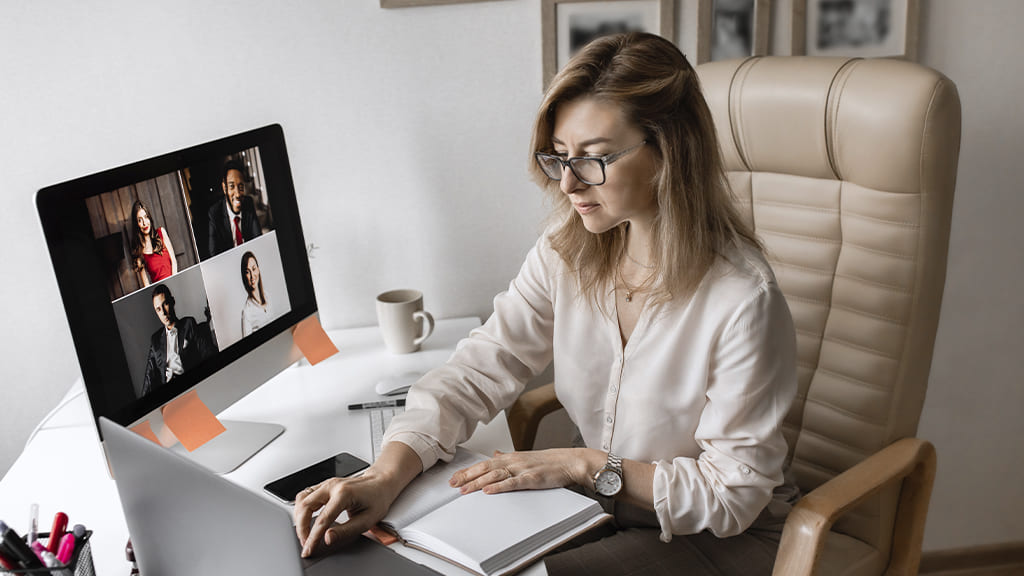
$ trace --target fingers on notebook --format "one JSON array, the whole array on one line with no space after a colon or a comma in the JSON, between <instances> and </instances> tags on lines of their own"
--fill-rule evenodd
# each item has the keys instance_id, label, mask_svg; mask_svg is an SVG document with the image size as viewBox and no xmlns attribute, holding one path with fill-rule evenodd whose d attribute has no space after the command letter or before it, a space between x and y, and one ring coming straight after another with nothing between
<instances>
[{"instance_id":1,"label":"fingers on notebook","mask_svg":"<svg viewBox=\"0 0 1024 576\"><path fill-rule=\"evenodd\" d=\"M575 464L572 451L564 450L544 450L523 452L503 453L496 451L491 459L475 464L455 473L450 482L451 486L460 488L461 493L465 494L479 490L491 494L520 490L553 488L571 485L575 483L571 470Z\"/></svg>"},{"instance_id":2,"label":"fingers on notebook","mask_svg":"<svg viewBox=\"0 0 1024 576\"><path fill-rule=\"evenodd\" d=\"M508 470L503 467L489 469L478 476L468 475L469 480L458 485L462 494L467 494L472 492L501 484L512 485L514 478ZM508 489L515 489L510 487Z\"/></svg>"}]
</instances>

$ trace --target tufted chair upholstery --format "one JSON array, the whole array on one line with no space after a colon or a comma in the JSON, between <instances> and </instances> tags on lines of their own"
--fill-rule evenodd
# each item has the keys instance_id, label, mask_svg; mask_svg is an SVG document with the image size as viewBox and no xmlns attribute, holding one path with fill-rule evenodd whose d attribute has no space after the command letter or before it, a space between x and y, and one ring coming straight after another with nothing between
<instances>
[{"instance_id":1,"label":"tufted chair upholstery","mask_svg":"<svg viewBox=\"0 0 1024 576\"><path fill-rule=\"evenodd\" d=\"M934 447L914 437L924 400L943 289L952 204L960 142L960 102L953 82L933 70L901 60L794 57L758 57L700 65L697 70L716 124L729 181L744 214L762 240L794 318L798 345L798 397L784 424L791 470L805 495L788 519L775 568L775 575L821 574L840 575L916 574L935 465ZM544 387L526 393L508 415L517 448L531 446L540 416L558 405Z\"/></svg>"}]
</instances>

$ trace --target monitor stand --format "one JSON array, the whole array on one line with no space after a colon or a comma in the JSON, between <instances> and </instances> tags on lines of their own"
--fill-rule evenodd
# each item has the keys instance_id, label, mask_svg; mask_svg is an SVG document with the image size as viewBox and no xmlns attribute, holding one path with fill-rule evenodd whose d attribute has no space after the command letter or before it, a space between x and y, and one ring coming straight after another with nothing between
<instances>
[{"instance_id":1,"label":"monitor stand","mask_svg":"<svg viewBox=\"0 0 1024 576\"><path fill-rule=\"evenodd\" d=\"M282 433L286 429L278 424L258 422L221 420L226 430L190 453L179 442L170 449L218 474L225 474L234 470Z\"/></svg>"}]
</instances>

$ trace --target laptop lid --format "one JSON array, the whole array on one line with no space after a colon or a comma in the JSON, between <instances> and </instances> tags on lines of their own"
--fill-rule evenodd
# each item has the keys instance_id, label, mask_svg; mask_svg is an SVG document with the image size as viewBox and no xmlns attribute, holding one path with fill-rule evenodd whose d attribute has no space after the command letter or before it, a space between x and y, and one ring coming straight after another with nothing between
<instances>
[{"instance_id":1,"label":"laptop lid","mask_svg":"<svg viewBox=\"0 0 1024 576\"><path fill-rule=\"evenodd\" d=\"M288 576L328 574L437 574L431 570L363 538L342 551L312 562L300 560L300 550L290 515L283 508L128 430L101 416L99 422L141 574L168 574L213 575L234 574Z\"/></svg>"}]
</instances>

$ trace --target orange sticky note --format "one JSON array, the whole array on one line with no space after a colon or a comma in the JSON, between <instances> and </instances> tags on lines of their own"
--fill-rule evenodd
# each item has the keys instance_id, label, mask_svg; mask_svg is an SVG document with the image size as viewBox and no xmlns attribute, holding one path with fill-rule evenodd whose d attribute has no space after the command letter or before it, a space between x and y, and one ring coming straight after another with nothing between
<instances>
[{"instance_id":1,"label":"orange sticky note","mask_svg":"<svg viewBox=\"0 0 1024 576\"><path fill-rule=\"evenodd\" d=\"M150 440L160 446L160 443L152 429L149 421L147 420L129 429L130 430Z\"/></svg>"},{"instance_id":2,"label":"orange sticky note","mask_svg":"<svg viewBox=\"0 0 1024 576\"><path fill-rule=\"evenodd\" d=\"M375 525L365 532L362 535L372 540L375 540L385 545L389 545L398 542L398 538L394 535L378 525Z\"/></svg>"},{"instance_id":3,"label":"orange sticky note","mask_svg":"<svg viewBox=\"0 0 1024 576\"><path fill-rule=\"evenodd\" d=\"M169 403L162 408L162 414L165 423L171 430L186 449L190 452L201 446L226 430L223 425L202 401L194 389Z\"/></svg>"},{"instance_id":4,"label":"orange sticky note","mask_svg":"<svg viewBox=\"0 0 1024 576\"><path fill-rule=\"evenodd\" d=\"M336 347L326 334L316 315L312 315L297 324L293 330L293 339L311 365L314 365L338 352Z\"/></svg>"}]
</instances>

